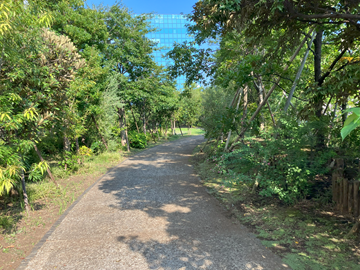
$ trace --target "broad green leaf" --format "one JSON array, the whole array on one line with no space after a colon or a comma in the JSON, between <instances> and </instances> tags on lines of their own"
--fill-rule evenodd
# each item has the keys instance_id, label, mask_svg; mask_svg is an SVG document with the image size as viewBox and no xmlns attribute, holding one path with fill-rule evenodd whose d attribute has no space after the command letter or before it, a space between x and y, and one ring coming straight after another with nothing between
<instances>
[{"instance_id":1,"label":"broad green leaf","mask_svg":"<svg viewBox=\"0 0 360 270\"><path fill-rule=\"evenodd\" d=\"M360 107L353 107L355 108L350 108L344 111L344 113L352 112L358 116L360 117Z\"/></svg>"},{"instance_id":2,"label":"broad green leaf","mask_svg":"<svg viewBox=\"0 0 360 270\"><path fill-rule=\"evenodd\" d=\"M342 128L341 133L342 140L344 140L349 134L349 133L359 126L360 126L360 121L355 121L357 120L353 121L349 124L348 124Z\"/></svg>"},{"instance_id":3,"label":"broad green leaf","mask_svg":"<svg viewBox=\"0 0 360 270\"><path fill-rule=\"evenodd\" d=\"M344 124L344 127L348 125L352 122L359 118L356 114L353 114L348 117L347 118Z\"/></svg>"}]
</instances>

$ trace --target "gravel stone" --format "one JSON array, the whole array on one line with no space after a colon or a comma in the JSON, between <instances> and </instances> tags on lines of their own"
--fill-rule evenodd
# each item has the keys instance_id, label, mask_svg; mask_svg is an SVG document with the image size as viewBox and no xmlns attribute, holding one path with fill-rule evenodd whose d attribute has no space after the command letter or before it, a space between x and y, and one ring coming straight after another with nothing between
<instances>
[{"instance_id":1,"label":"gravel stone","mask_svg":"<svg viewBox=\"0 0 360 270\"><path fill-rule=\"evenodd\" d=\"M134 269L138 270L153 269L203 269L226 270L241 269L248 270L273 269L291 269L283 263L280 258L268 250L243 226L233 219L226 217L226 212L216 199L208 194L190 164L190 159L193 148L204 140L203 136L193 136L152 148L130 158L105 175L96 185L92 187L70 211L27 265L24 269L77 269Z\"/></svg>"}]
</instances>

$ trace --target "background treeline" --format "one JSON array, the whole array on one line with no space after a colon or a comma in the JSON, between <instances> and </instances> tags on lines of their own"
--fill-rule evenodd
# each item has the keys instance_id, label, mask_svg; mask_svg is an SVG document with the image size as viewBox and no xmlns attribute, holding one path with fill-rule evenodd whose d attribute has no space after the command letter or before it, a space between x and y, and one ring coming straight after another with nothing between
<instances>
[{"instance_id":1,"label":"background treeline","mask_svg":"<svg viewBox=\"0 0 360 270\"><path fill-rule=\"evenodd\" d=\"M51 172L51 166L61 166L65 170L72 170L81 165L83 158L104 151L129 151L130 147L144 148L149 140L156 141L159 136L166 136L170 128L174 130L176 122L190 127L196 123L200 105L200 90L192 91L193 86L180 93L164 68L155 64L152 54L157 45L144 36L154 30L147 21L149 15L135 16L125 7L119 4L108 7L86 7L82 0L58 1L31 0L27 1L5 0L0 5L0 196L5 196L13 189L19 190L28 205L24 182L41 180L47 175L55 182Z\"/></svg>"},{"instance_id":2,"label":"background treeline","mask_svg":"<svg viewBox=\"0 0 360 270\"><path fill-rule=\"evenodd\" d=\"M176 61L171 68L172 75L186 74L188 83L196 81L210 82L210 86L204 90L203 99L204 109L201 121L209 141L202 150L207 153L208 162L214 162L214 170L223 175L223 182L229 186L244 185L262 196L276 198L287 204L293 204L305 198L319 198L324 202L332 202L331 177L332 170L336 167L335 161L341 158L345 163L344 178L359 182L360 129L355 129L360 123L359 94L360 84L360 42L360 7L358 1L282 1L274 0L245 1L233 0L227 1L211 0L197 2L190 17L195 24L189 27L199 45L213 41L220 43L218 50L198 49L190 43L179 44L167 55ZM349 201L356 200L355 191L351 190Z\"/></svg>"}]
</instances>

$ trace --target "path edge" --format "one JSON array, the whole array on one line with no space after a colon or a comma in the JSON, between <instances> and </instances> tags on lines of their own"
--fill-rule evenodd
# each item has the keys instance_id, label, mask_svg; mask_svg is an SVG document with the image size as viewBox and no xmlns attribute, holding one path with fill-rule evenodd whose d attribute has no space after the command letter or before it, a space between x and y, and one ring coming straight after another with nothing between
<instances>
[{"instance_id":1,"label":"path edge","mask_svg":"<svg viewBox=\"0 0 360 270\"><path fill-rule=\"evenodd\" d=\"M71 210L75 207L84 196L107 175L117 168L123 163L129 159L145 152L150 149L163 145L164 144L160 144L148 148L132 156L128 157L119 163L110 170L103 175L98 179L81 194L72 204L57 220L45 234L41 239L33 248L31 252L20 264L16 269L17 270L25 270L31 260L36 256L38 252L47 240L61 223L66 217ZM181 138L178 140L163 143L170 143L178 141L182 139L199 136L204 136L202 135L193 135L195 136L184 137L186 138Z\"/></svg>"}]
</instances>

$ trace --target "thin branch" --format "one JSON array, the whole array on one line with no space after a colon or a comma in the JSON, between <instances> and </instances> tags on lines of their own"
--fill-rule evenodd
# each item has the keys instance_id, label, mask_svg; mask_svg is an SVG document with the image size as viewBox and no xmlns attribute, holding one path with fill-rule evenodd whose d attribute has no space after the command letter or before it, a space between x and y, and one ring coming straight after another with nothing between
<instances>
[{"instance_id":1,"label":"thin branch","mask_svg":"<svg viewBox=\"0 0 360 270\"><path fill-rule=\"evenodd\" d=\"M339 60L341 59L348 49L349 48L344 48L346 49L343 49L341 53L336 57L330 66L327 72L320 78L318 84L319 82L319 86L320 85L324 82L325 78L329 76L331 72Z\"/></svg>"},{"instance_id":2,"label":"thin branch","mask_svg":"<svg viewBox=\"0 0 360 270\"><path fill-rule=\"evenodd\" d=\"M265 82L270 82L275 84L283 91L288 95L289 95L289 93L275 81L271 80L262 80ZM294 96L293 97L301 101L308 102L309 100L302 99L298 97Z\"/></svg>"}]
</instances>

